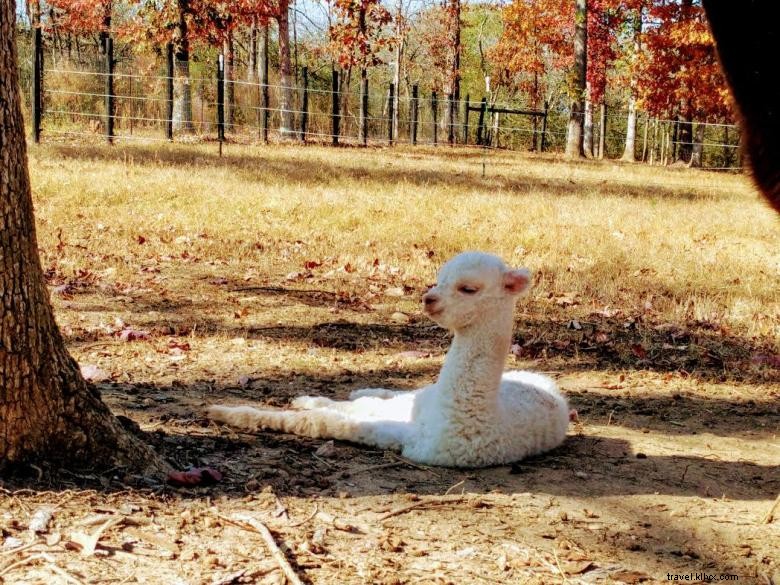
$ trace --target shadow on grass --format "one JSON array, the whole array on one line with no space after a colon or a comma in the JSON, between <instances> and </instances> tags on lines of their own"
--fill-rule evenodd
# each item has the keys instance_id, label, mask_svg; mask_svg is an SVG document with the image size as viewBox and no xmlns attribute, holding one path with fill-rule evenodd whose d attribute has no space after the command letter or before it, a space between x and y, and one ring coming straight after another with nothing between
<instances>
[{"instance_id":1,"label":"shadow on grass","mask_svg":"<svg viewBox=\"0 0 780 585\"><path fill-rule=\"evenodd\" d=\"M287 159L268 156L264 150L258 150L256 154L233 154L228 152L221 157L216 153L206 152L199 148L188 151L181 148L128 146L113 148L94 146L79 146L49 145L47 149L63 158L107 161L128 164L161 167L169 166L187 168L198 165L213 168L228 167L249 181L264 184L271 182L288 182L292 184L314 186L328 186L338 181L347 180L385 185L394 183L405 184L418 188L441 186L467 192L475 190L494 191L498 188L516 195L524 195L541 190L554 192L558 196L585 198L610 196L647 199L672 199L680 201L710 201L731 197L729 193L713 191L711 186L697 190L669 187L660 180L649 183L646 179L639 185L620 181L618 176L608 180L580 177L576 180L554 176L560 167L576 165L601 166L605 163L590 161L576 162L564 161L548 157L533 157L533 163L550 165L550 173L543 178L523 172L522 157L511 166L513 177L493 176L481 177L481 168L446 171L424 169L406 170L401 168L372 166L333 156L328 160L318 159L310 164L312 172L307 172L307 163L294 156ZM466 162L481 157L477 153L465 152L460 154L452 153L444 158ZM506 162L498 162L497 166L508 166Z\"/></svg>"}]
</instances>

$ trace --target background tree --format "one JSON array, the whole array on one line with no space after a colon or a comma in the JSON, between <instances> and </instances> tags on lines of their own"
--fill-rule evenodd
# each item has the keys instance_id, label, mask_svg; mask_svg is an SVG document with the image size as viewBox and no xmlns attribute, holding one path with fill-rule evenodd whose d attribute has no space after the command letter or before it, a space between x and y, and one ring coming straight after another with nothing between
<instances>
[{"instance_id":1,"label":"background tree","mask_svg":"<svg viewBox=\"0 0 780 585\"><path fill-rule=\"evenodd\" d=\"M51 461L61 465L100 467L120 466L149 473L166 471L167 466L149 447L125 429L104 404L95 390L87 386L76 363L68 353L54 317L38 253L19 88L15 35L16 14L14 0L0 2L0 116L0 223L0 304L2 310L0 321L0 467L31 462Z\"/></svg>"},{"instance_id":2,"label":"background tree","mask_svg":"<svg viewBox=\"0 0 780 585\"><path fill-rule=\"evenodd\" d=\"M641 53L639 83L641 106L652 115L664 118L679 118L677 160L689 163L693 152L693 119L712 120L730 116L727 86L718 64L713 40L706 22L704 12L699 0L682 0L678 2L654 2L648 11L648 27L643 36L644 49Z\"/></svg>"},{"instance_id":3,"label":"background tree","mask_svg":"<svg viewBox=\"0 0 780 585\"><path fill-rule=\"evenodd\" d=\"M587 0L575 0L575 13L574 17L575 29L573 46L574 58L569 87L570 110L567 130L566 157L579 157L584 156L583 142L584 110L584 103L586 88L587 64Z\"/></svg>"}]
</instances>

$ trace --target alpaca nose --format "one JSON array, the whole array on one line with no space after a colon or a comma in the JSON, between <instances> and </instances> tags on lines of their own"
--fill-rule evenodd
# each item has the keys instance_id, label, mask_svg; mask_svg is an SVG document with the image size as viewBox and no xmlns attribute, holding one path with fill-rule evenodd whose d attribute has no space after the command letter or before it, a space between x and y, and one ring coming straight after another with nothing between
<instances>
[{"instance_id":1,"label":"alpaca nose","mask_svg":"<svg viewBox=\"0 0 780 585\"><path fill-rule=\"evenodd\" d=\"M440 297L434 293L428 292L423 295L422 299L425 306L428 307L434 305L438 301Z\"/></svg>"}]
</instances>

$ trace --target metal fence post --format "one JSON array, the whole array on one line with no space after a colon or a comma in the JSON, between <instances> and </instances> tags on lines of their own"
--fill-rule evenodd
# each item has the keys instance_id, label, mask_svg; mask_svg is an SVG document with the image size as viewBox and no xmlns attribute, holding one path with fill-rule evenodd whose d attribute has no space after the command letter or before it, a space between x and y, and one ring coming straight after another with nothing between
<instances>
[{"instance_id":1,"label":"metal fence post","mask_svg":"<svg viewBox=\"0 0 780 585\"><path fill-rule=\"evenodd\" d=\"M302 69L302 80L303 84L302 103L301 109L300 132L301 134L300 139L304 142L306 141L308 118L308 67L305 65Z\"/></svg>"},{"instance_id":2,"label":"metal fence post","mask_svg":"<svg viewBox=\"0 0 780 585\"><path fill-rule=\"evenodd\" d=\"M336 69L332 69L332 91L331 96L332 100L331 105L331 125L332 143L335 147L339 143L340 125L340 103L339 80L339 73Z\"/></svg>"},{"instance_id":3,"label":"metal fence post","mask_svg":"<svg viewBox=\"0 0 780 585\"><path fill-rule=\"evenodd\" d=\"M388 106L388 144L392 146L394 142L393 122L394 102L394 93L395 87L394 83L389 83Z\"/></svg>"},{"instance_id":4,"label":"metal fence post","mask_svg":"<svg viewBox=\"0 0 780 585\"><path fill-rule=\"evenodd\" d=\"M168 43L167 48L167 86L166 84L167 93L166 139L173 140L173 120L174 98L174 52L172 43Z\"/></svg>"},{"instance_id":5,"label":"metal fence post","mask_svg":"<svg viewBox=\"0 0 780 585\"><path fill-rule=\"evenodd\" d=\"M434 91L431 96L431 102L433 125L433 144L437 146L438 140L438 101L436 92Z\"/></svg>"},{"instance_id":6,"label":"metal fence post","mask_svg":"<svg viewBox=\"0 0 780 585\"><path fill-rule=\"evenodd\" d=\"M40 142L41 126L43 103L43 46L42 31L39 25L34 32L34 54L33 58L34 62L33 71L31 104L32 110L32 135L33 139L36 144Z\"/></svg>"},{"instance_id":7,"label":"metal fence post","mask_svg":"<svg viewBox=\"0 0 780 585\"><path fill-rule=\"evenodd\" d=\"M418 93L419 89L417 84L412 85L411 111L410 140L412 145L417 145L418 121Z\"/></svg>"},{"instance_id":8,"label":"metal fence post","mask_svg":"<svg viewBox=\"0 0 780 585\"><path fill-rule=\"evenodd\" d=\"M114 136L115 107L114 82L113 38L109 36L105 36L105 43L106 68L105 85L105 102L106 124L105 130L107 143L112 145Z\"/></svg>"},{"instance_id":9,"label":"metal fence post","mask_svg":"<svg viewBox=\"0 0 780 585\"><path fill-rule=\"evenodd\" d=\"M217 127L220 155L222 154L222 144L225 137L224 86L224 55L220 54L217 59Z\"/></svg>"}]
</instances>

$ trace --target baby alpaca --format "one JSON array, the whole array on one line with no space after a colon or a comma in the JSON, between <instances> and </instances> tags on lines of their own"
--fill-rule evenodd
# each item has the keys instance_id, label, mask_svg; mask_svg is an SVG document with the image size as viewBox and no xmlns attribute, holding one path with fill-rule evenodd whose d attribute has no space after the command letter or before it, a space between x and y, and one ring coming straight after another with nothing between
<instances>
[{"instance_id":1,"label":"baby alpaca","mask_svg":"<svg viewBox=\"0 0 780 585\"><path fill-rule=\"evenodd\" d=\"M247 429L272 429L315 438L332 438L397 450L410 460L425 464L458 467L476 467L510 463L554 448L564 440L569 422L568 405L552 380L542 375L522 371L502 372L511 343L514 305L518 297L530 285L530 273L525 269L508 269L499 258L485 253L467 252L454 257L441 268L437 284L423 296L424 312L437 323L455 334L437 382L416 391L397 391L373 388L353 391L349 401L336 401L322 397L302 396L293 401L293 411L262 410L244 406L234 407L212 406L207 413L211 419Z\"/></svg>"}]
</instances>

